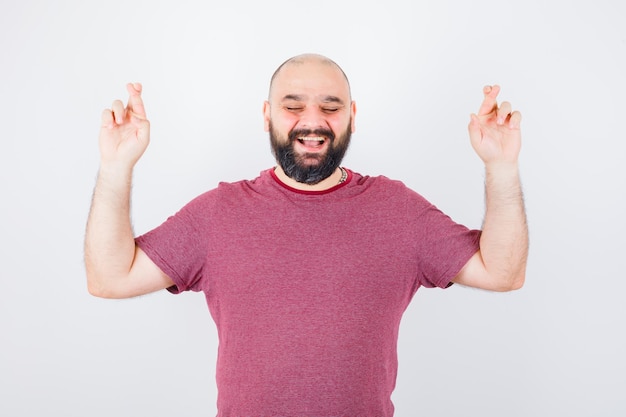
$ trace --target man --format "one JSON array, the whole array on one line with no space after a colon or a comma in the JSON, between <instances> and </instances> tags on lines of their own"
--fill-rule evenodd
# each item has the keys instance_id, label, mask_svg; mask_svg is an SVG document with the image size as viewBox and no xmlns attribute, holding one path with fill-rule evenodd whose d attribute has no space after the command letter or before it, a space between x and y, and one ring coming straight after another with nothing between
<instances>
[{"instance_id":1,"label":"man","mask_svg":"<svg viewBox=\"0 0 626 417\"><path fill-rule=\"evenodd\" d=\"M447 287L453 283L490 290L505 291L520 288L524 282L528 240L518 169L521 115L505 102L497 105L498 86L485 87L483 103L468 125L471 144L486 166L486 212L482 232L459 225L400 182L381 177L363 176L339 165L355 128L356 108L346 76L336 63L323 56L307 54L288 59L273 75L268 99L263 106L264 121L278 165L253 180L226 184L197 197L159 227L135 239L128 216L132 170L149 143L149 127L139 84L128 84L129 100L126 108L119 100L103 112L100 139L101 163L87 228L85 254L89 291L96 296L111 298L131 297L166 288L175 293L188 290L204 292L219 333L219 354L217 370L218 416L393 416L391 397L397 369L396 345L401 315L419 287Z\"/></svg>"}]
</instances>

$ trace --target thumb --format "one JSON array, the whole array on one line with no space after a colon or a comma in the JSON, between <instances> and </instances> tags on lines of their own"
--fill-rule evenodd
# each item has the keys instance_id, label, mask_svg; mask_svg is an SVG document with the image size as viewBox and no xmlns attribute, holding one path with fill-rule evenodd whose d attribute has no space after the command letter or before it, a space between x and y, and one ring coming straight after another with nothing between
<instances>
[{"instance_id":1,"label":"thumb","mask_svg":"<svg viewBox=\"0 0 626 417\"><path fill-rule=\"evenodd\" d=\"M131 112L131 118L133 125L135 125L137 129L137 137L141 140L149 141L150 127L150 122L146 118L141 116L134 112Z\"/></svg>"},{"instance_id":2,"label":"thumb","mask_svg":"<svg viewBox=\"0 0 626 417\"><path fill-rule=\"evenodd\" d=\"M468 130L471 142L474 144L480 143L482 136L480 122L476 114L470 114L470 121L468 126Z\"/></svg>"}]
</instances>

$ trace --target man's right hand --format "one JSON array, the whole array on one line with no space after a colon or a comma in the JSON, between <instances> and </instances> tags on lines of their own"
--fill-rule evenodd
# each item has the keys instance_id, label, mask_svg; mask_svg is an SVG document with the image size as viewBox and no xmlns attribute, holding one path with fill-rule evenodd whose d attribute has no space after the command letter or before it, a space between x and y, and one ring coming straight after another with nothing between
<instances>
[{"instance_id":1,"label":"man's right hand","mask_svg":"<svg viewBox=\"0 0 626 417\"><path fill-rule=\"evenodd\" d=\"M111 109L105 109L102 114L99 142L101 157L101 163L103 167L119 169L127 173L131 171L148 146L150 135L150 125L147 119L143 102L141 97L142 85L138 83L130 83L126 86L129 93L128 103L126 108L120 100L113 101Z\"/></svg>"}]
</instances>

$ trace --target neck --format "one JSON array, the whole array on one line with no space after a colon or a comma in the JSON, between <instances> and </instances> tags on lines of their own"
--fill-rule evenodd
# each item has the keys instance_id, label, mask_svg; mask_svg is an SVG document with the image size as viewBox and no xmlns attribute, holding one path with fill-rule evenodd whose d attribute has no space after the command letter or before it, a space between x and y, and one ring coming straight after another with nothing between
<instances>
[{"instance_id":1,"label":"neck","mask_svg":"<svg viewBox=\"0 0 626 417\"><path fill-rule=\"evenodd\" d=\"M334 171L332 175L316 184L311 184L301 183L287 176L280 166L276 166L274 172L280 181L292 188L303 191L324 191L338 185L342 176L342 171L339 167Z\"/></svg>"}]
</instances>

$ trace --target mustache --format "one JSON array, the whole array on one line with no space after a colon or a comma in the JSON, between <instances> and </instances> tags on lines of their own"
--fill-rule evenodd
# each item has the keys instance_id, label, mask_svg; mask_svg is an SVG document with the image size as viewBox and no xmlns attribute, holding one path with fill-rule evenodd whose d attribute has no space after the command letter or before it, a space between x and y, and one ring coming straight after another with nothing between
<instances>
[{"instance_id":1,"label":"mustache","mask_svg":"<svg viewBox=\"0 0 626 417\"><path fill-rule=\"evenodd\" d=\"M329 129L320 128L316 129L295 129L289 132L288 138L290 143L295 141L300 137L311 135L319 136L324 137L333 142L335 138L334 133Z\"/></svg>"}]
</instances>

